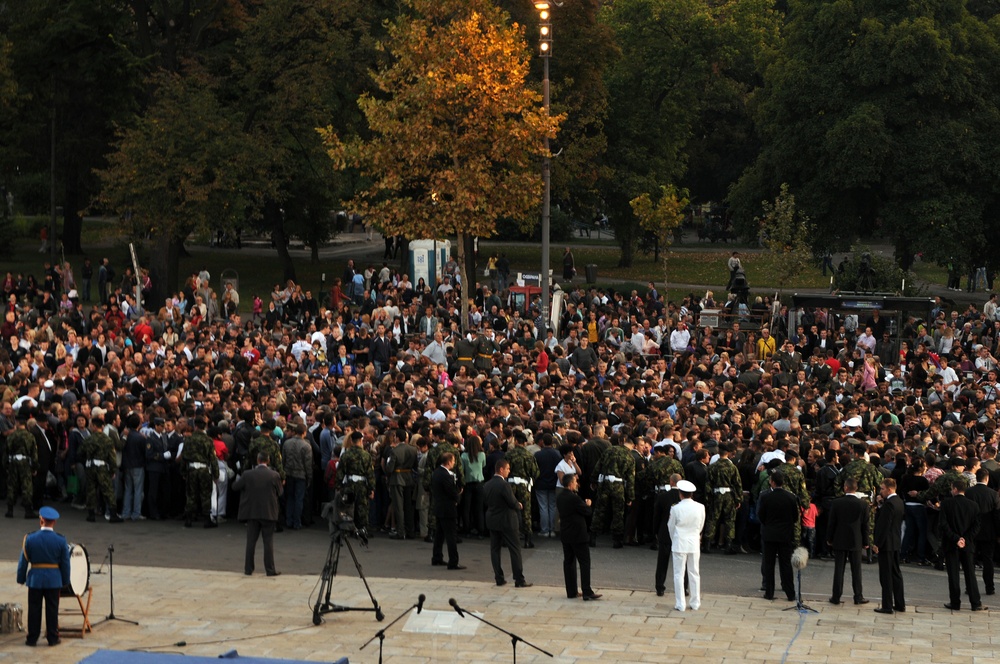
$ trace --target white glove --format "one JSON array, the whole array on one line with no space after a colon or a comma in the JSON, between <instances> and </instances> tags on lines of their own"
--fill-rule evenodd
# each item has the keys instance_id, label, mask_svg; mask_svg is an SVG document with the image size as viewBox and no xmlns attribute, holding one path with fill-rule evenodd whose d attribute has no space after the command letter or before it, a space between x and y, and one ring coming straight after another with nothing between
<instances>
[{"instance_id":1,"label":"white glove","mask_svg":"<svg viewBox=\"0 0 1000 664\"><path fill-rule=\"evenodd\" d=\"M172 457L172 453L168 450L163 453L163 458L166 460L170 460Z\"/></svg>"},{"instance_id":2,"label":"white glove","mask_svg":"<svg viewBox=\"0 0 1000 664\"><path fill-rule=\"evenodd\" d=\"M238 460L236 463L236 470L238 470L238 471L242 469L242 466L241 461Z\"/></svg>"}]
</instances>

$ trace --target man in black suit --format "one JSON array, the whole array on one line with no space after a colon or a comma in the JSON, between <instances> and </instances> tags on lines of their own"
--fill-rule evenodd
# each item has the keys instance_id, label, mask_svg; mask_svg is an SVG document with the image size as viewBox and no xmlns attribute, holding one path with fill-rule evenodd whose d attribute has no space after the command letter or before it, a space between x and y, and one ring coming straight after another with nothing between
<instances>
[{"instance_id":1,"label":"man in black suit","mask_svg":"<svg viewBox=\"0 0 1000 664\"><path fill-rule=\"evenodd\" d=\"M851 569L854 604L861 605L869 602L863 595L861 569L861 551L868 548L868 528L869 510L867 502L854 495L858 487L857 480L852 477L844 481L845 495L832 501L828 523L828 543L834 551L835 565L832 594L828 602L840 605L844 581L845 563L849 558Z\"/></svg>"},{"instance_id":2,"label":"man in black suit","mask_svg":"<svg viewBox=\"0 0 1000 664\"><path fill-rule=\"evenodd\" d=\"M942 552L944 556L947 570L950 601L945 607L954 610L960 610L961 590L959 576L959 566L964 574L967 594L973 611L980 611L986 608L982 603L975 572L974 556L975 550L974 541L980 529L980 513L978 505L964 495L969 483L964 477L954 479L951 490L952 498L942 501L938 523L940 534Z\"/></svg>"},{"instance_id":3,"label":"man in black suit","mask_svg":"<svg viewBox=\"0 0 1000 664\"><path fill-rule=\"evenodd\" d=\"M665 490L658 490L654 503L653 522L657 540L657 562L654 580L654 585L657 596L664 596L666 588L665 584L668 567L672 558L671 541L668 525L671 508L681 500L680 493L676 489L677 482L682 479L681 474L675 473L669 477L669 488ZM687 584L687 576L684 580Z\"/></svg>"},{"instance_id":4,"label":"man in black suit","mask_svg":"<svg viewBox=\"0 0 1000 664\"><path fill-rule=\"evenodd\" d=\"M490 533L490 544L491 560L497 585L502 586L506 584L501 562L501 547L505 546L510 554L512 571L516 587L520 588L532 586L524 579L519 531L519 513L524 506L516 500L507 481L510 471L509 461L501 460L495 465L495 473L491 479L483 485L483 498L486 509L486 526Z\"/></svg>"},{"instance_id":5,"label":"man in black suit","mask_svg":"<svg viewBox=\"0 0 1000 664\"><path fill-rule=\"evenodd\" d=\"M583 500L578 494L580 480L576 474L565 474L562 479L564 490L557 497L557 506L560 522L560 538L563 546L564 560L564 573L567 597L573 599L578 598L576 572L577 562L579 562L581 587L584 601L598 600L602 595L594 593L590 583L590 556L589 545L590 537L587 524L592 512L590 499Z\"/></svg>"},{"instance_id":6,"label":"man in black suit","mask_svg":"<svg viewBox=\"0 0 1000 664\"><path fill-rule=\"evenodd\" d=\"M438 566L445 565L442 548L444 543L447 542L448 554L447 569L454 570L466 569L459 562L459 556L457 546L457 508L460 498L460 491L457 486L455 475L452 470L455 464L455 455L450 452L444 452L439 459L439 464L431 476L431 495L436 521L432 553L432 565Z\"/></svg>"},{"instance_id":7,"label":"man in black suit","mask_svg":"<svg viewBox=\"0 0 1000 664\"><path fill-rule=\"evenodd\" d=\"M882 607L874 609L876 613L892 614L896 611L905 611L904 587L899 558L901 547L902 525L906 509L902 500L896 493L896 481L888 477L880 485L880 504L875 515L873 549L878 558L879 577L882 593Z\"/></svg>"},{"instance_id":8,"label":"man in black suit","mask_svg":"<svg viewBox=\"0 0 1000 664\"><path fill-rule=\"evenodd\" d=\"M771 472L769 479L771 491L761 496L757 509L757 514L761 524L764 586L764 599L774 600L775 579L774 572L776 559L778 564L782 589L789 601L796 600L791 560L791 556L795 545L794 539L795 529L800 517L800 510L797 497L783 487L784 477L781 472Z\"/></svg>"},{"instance_id":9,"label":"man in black suit","mask_svg":"<svg viewBox=\"0 0 1000 664\"><path fill-rule=\"evenodd\" d=\"M983 578L986 596L995 594L995 582L994 554L996 539L1000 529L1000 494L988 484L990 477L990 470L982 466L976 473L977 484L966 491L966 496L979 506L980 522L980 529L974 540L976 553L982 566Z\"/></svg>"},{"instance_id":10,"label":"man in black suit","mask_svg":"<svg viewBox=\"0 0 1000 664\"><path fill-rule=\"evenodd\" d=\"M267 576L276 576L281 573L275 570L273 548L273 537L279 514L279 499L283 492L282 484L279 473L268 467L270 458L267 452L260 452L257 456L257 466L239 476L232 485L234 491L242 492L239 506L238 519L247 523L247 537L245 559L245 575L252 575L254 570L255 549L258 538L262 536L264 551L264 565Z\"/></svg>"}]
</instances>

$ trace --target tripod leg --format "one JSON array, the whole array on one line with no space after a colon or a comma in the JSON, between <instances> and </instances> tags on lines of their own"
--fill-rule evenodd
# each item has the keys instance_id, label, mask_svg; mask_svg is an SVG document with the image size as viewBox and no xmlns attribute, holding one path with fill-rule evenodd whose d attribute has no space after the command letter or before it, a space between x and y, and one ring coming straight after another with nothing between
<instances>
[{"instance_id":1,"label":"tripod leg","mask_svg":"<svg viewBox=\"0 0 1000 664\"><path fill-rule=\"evenodd\" d=\"M339 540L331 541L327 556L321 576L321 582L313 612L313 624L318 625L322 622L321 615L321 608L328 608L330 605L330 598L332 590L332 579L336 572L336 567L335 556L339 557Z\"/></svg>"},{"instance_id":2,"label":"tripod leg","mask_svg":"<svg viewBox=\"0 0 1000 664\"><path fill-rule=\"evenodd\" d=\"M347 547L360 577L372 602L375 612L377 621L382 621L384 616L378 603L371 590L363 571L362 565L356 555L352 545L348 540L347 543Z\"/></svg>"}]
</instances>

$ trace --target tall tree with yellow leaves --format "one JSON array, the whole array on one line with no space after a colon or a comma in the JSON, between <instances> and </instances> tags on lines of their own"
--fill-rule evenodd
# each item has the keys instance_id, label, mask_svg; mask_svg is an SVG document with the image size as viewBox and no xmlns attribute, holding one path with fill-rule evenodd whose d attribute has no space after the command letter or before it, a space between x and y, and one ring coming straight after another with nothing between
<instances>
[{"instance_id":1,"label":"tall tree with yellow leaves","mask_svg":"<svg viewBox=\"0 0 1000 664\"><path fill-rule=\"evenodd\" d=\"M527 227L535 222L541 194L540 158L544 155L544 137L554 138L560 118L546 116L537 90L527 82L529 57L522 28L488 0L405 0L405 10L390 28L386 46L393 63L374 75L379 94L363 96L359 103L371 129L370 139L341 141L332 129L321 129L337 169L355 167L370 183L352 203L385 233L402 235L409 240L456 235L462 274L462 327L468 327L468 302L474 288L475 275L466 274L464 251L466 236L492 236L499 218L515 219Z\"/></svg>"}]
</instances>

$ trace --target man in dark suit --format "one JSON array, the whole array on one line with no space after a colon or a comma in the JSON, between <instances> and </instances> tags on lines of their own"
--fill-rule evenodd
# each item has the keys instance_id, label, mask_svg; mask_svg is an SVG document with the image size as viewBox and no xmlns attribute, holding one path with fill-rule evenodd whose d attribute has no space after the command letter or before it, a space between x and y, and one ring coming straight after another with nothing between
<instances>
[{"instance_id":1,"label":"man in dark suit","mask_svg":"<svg viewBox=\"0 0 1000 664\"><path fill-rule=\"evenodd\" d=\"M283 488L279 473L269 467L270 457L266 451L257 454L257 466L239 476L232 485L234 491L241 492L238 520L247 524L247 536L244 571L246 575L253 575L256 544L259 537L263 538L264 558L264 565L267 576L276 576L281 573L275 570L273 547L273 537L279 516L279 499L283 492Z\"/></svg>"},{"instance_id":2,"label":"man in dark suit","mask_svg":"<svg viewBox=\"0 0 1000 664\"><path fill-rule=\"evenodd\" d=\"M680 494L676 489L677 482L682 479L681 474L675 473L669 477L669 488L665 490L659 490L654 500L653 522L657 540L657 562L654 580L654 585L657 596L664 596L666 587L665 585L667 570L672 559L671 542L668 525L671 508L680 501Z\"/></svg>"},{"instance_id":3,"label":"man in dark suit","mask_svg":"<svg viewBox=\"0 0 1000 664\"><path fill-rule=\"evenodd\" d=\"M452 469L455 464L455 455L450 452L443 452L439 459L439 464L431 476L431 496L436 522L432 553L432 565L438 566L446 564L443 558L443 545L447 542L448 554L447 569L454 570L466 569L459 562L459 556L457 546L457 508L460 498L460 492Z\"/></svg>"},{"instance_id":4,"label":"man in dark suit","mask_svg":"<svg viewBox=\"0 0 1000 664\"><path fill-rule=\"evenodd\" d=\"M557 508L560 520L560 538L563 546L564 560L564 573L567 597L571 599L578 598L576 572L577 562L579 562L581 587L584 601L598 600L602 595L594 593L590 583L590 556L589 545L590 537L587 524L592 512L590 499L585 500L578 495L579 479L576 474L565 474L562 479L564 490L557 497Z\"/></svg>"},{"instance_id":5,"label":"man in dark suit","mask_svg":"<svg viewBox=\"0 0 1000 664\"><path fill-rule=\"evenodd\" d=\"M1000 494L988 484L990 479L990 470L982 466L976 473L977 484L966 491L966 496L979 506L980 520L980 529L975 538L975 551L982 565L983 578L986 596L995 594L995 582L994 554L997 535L1000 534Z\"/></svg>"},{"instance_id":6,"label":"man in dark suit","mask_svg":"<svg viewBox=\"0 0 1000 664\"><path fill-rule=\"evenodd\" d=\"M774 572L776 559L780 573L781 587L788 600L792 601L796 600L791 559L794 545L795 528L799 521L800 511L797 497L784 488L784 475L780 472L771 472L769 479L771 491L762 495L759 501L757 512L761 525L764 585L764 599L774 600L775 579Z\"/></svg>"},{"instance_id":7,"label":"man in dark suit","mask_svg":"<svg viewBox=\"0 0 1000 664\"><path fill-rule=\"evenodd\" d=\"M899 558L901 547L902 525L906 509L902 500L896 493L896 481L888 477L880 485L880 504L875 515L873 549L878 558L879 577L882 593L882 607L874 609L876 613L892 614L896 611L905 611L904 587Z\"/></svg>"},{"instance_id":8,"label":"man in dark suit","mask_svg":"<svg viewBox=\"0 0 1000 664\"><path fill-rule=\"evenodd\" d=\"M964 574L967 594L973 611L980 611L986 608L982 603L975 572L974 556L975 550L974 541L980 529L980 514L978 505L964 495L969 483L963 476L954 480L951 489L952 498L942 501L938 523L940 534L942 552L944 556L947 570L950 601L945 607L954 610L960 610L961 590L959 576L959 566Z\"/></svg>"},{"instance_id":9,"label":"man in dark suit","mask_svg":"<svg viewBox=\"0 0 1000 664\"><path fill-rule=\"evenodd\" d=\"M516 500L507 479L510 473L510 465L508 461L502 460L496 463L494 476L483 485L483 500L486 507L486 526L490 533L490 544L491 560L497 585L502 586L506 584L501 562L501 547L505 546L510 554L513 577L517 588L532 586L524 579L519 533L519 513L524 506Z\"/></svg>"},{"instance_id":10,"label":"man in dark suit","mask_svg":"<svg viewBox=\"0 0 1000 664\"><path fill-rule=\"evenodd\" d=\"M854 495L858 487L857 481L852 477L844 481L845 495L832 501L828 525L828 543L834 551L835 565L832 594L828 602L840 605L843 587L845 564L849 558L851 568L854 603L858 605L869 603L863 595L861 571L861 551L868 548L868 519L870 518L868 504L860 498Z\"/></svg>"}]
</instances>

